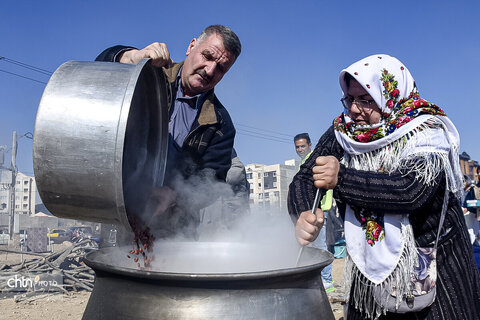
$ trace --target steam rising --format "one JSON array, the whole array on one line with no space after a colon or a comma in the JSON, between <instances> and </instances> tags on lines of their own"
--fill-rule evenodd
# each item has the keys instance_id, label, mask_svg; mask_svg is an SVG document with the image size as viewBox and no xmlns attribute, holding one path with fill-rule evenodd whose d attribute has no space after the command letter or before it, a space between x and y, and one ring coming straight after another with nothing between
<instances>
[{"instance_id":1,"label":"steam rising","mask_svg":"<svg viewBox=\"0 0 480 320\"><path fill-rule=\"evenodd\" d=\"M286 213L279 213L269 214L259 211L242 217L230 228L219 227L216 231L201 224L200 238L199 242L184 242L185 239L179 238L166 242L158 241L155 245L155 259L152 264L153 269L169 272L202 273L236 273L264 271L295 267L296 259L299 249L294 236L292 223ZM173 251L171 247L177 248L178 252Z\"/></svg>"},{"instance_id":2,"label":"steam rising","mask_svg":"<svg viewBox=\"0 0 480 320\"><path fill-rule=\"evenodd\" d=\"M294 237L294 227L286 211L263 210L259 207L249 207L248 198L234 193L231 185L214 180L213 172L203 170L200 175L192 175L187 180L176 174L169 184L176 192L176 206L160 214L153 214L160 202L170 196L164 193L153 201L151 196L143 206L141 219L146 222L157 239L153 247L155 257L151 265L152 271L183 273L242 273L294 268L300 248ZM136 268L136 264L130 259L126 258L126 253L132 248L128 246L120 249L118 255L109 259L115 258L115 265L128 268Z\"/></svg>"}]
</instances>

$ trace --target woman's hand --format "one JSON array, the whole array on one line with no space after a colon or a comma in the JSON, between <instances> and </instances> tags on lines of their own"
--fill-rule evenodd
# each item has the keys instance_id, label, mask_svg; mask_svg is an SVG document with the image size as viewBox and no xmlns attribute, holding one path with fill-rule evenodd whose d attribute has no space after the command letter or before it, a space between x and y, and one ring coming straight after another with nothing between
<instances>
[{"instance_id":1,"label":"woman's hand","mask_svg":"<svg viewBox=\"0 0 480 320\"><path fill-rule=\"evenodd\" d=\"M338 173L340 168L339 161L333 156L321 156L317 157L315 163L317 164L312 168L313 174L314 184L316 188L330 189L334 189L337 184L338 180Z\"/></svg>"},{"instance_id":2,"label":"woman's hand","mask_svg":"<svg viewBox=\"0 0 480 320\"><path fill-rule=\"evenodd\" d=\"M320 231L324 224L324 212L319 208L316 209L316 214L313 214L311 210L302 212L299 217L295 226L295 236L297 240L300 245L304 246L310 243L316 239Z\"/></svg>"}]
</instances>

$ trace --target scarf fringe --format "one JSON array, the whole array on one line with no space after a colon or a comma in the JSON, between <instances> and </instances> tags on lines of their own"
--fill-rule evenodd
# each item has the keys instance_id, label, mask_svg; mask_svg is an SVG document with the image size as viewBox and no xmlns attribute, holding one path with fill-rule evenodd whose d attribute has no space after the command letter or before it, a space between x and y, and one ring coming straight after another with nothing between
<instances>
[{"instance_id":1,"label":"scarf fringe","mask_svg":"<svg viewBox=\"0 0 480 320\"><path fill-rule=\"evenodd\" d=\"M349 255L347 254L345 261L345 291L346 295L350 293L351 286L354 285L354 289L350 297L346 296L346 302L352 297L354 307L361 312L365 314L366 318L377 319L383 314L387 313L387 301L391 292L396 298L396 307L398 308L403 298L412 290L411 283L415 266L418 266L418 253L416 247L412 228L410 224L402 224L402 234L404 246L398 263L393 271L382 283L376 284L366 278L362 273L355 265ZM380 297L375 295L376 292L381 293ZM406 215L405 219L409 219Z\"/></svg>"},{"instance_id":2,"label":"scarf fringe","mask_svg":"<svg viewBox=\"0 0 480 320\"><path fill-rule=\"evenodd\" d=\"M350 155L346 154L342 162L348 167L360 170L382 172L389 174L397 170L401 170L406 175L414 173L417 180L427 185L433 185L436 179L441 172L445 172L447 176L447 186L448 190L454 193L457 198L461 198L463 190L463 182L458 178L463 176L459 163L459 151L458 146L452 143L451 148L447 149L438 148L431 140L434 135L439 135L439 130L443 136L447 130L441 120L432 117L402 137L378 149L358 155Z\"/></svg>"}]
</instances>

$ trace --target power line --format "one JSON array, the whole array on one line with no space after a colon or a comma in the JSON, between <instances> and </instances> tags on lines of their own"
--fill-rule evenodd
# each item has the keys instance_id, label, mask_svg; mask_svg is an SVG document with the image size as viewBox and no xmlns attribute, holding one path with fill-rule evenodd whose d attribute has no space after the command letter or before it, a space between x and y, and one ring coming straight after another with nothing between
<instances>
[{"instance_id":1,"label":"power line","mask_svg":"<svg viewBox=\"0 0 480 320\"><path fill-rule=\"evenodd\" d=\"M241 135L244 135L261 139L277 142L288 144L290 144L290 142L286 142L285 140L277 140L269 138L263 137L265 136L255 135L251 134L242 132L237 130L237 133Z\"/></svg>"},{"instance_id":2,"label":"power line","mask_svg":"<svg viewBox=\"0 0 480 320\"><path fill-rule=\"evenodd\" d=\"M293 135L277 132L272 130L262 129L247 125L237 123L236 125L239 126L255 129L261 131L263 131L273 133L279 135L287 136L287 137L291 138L295 135Z\"/></svg>"},{"instance_id":3,"label":"power line","mask_svg":"<svg viewBox=\"0 0 480 320\"><path fill-rule=\"evenodd\" d=\"M237 131L239 130L245 132L261 136L263 137L267 137L271 138L285 142L290 142L290 139L288 139L271 135L253 131L244 129L237 129Z\"/></svg>"},{"instance_id":4,"label":"power line","mask_svg":"<svg viewBox=\"0 0 480 320\"><path fill-rule=\"evenodd\" d=\"M17 65L24 68L37 72L47 75L52 75L52 72L44 69L40 68L21 62L11 59L1 56L0 55L0 60Z\"/></svg>"},{"instance_id":5,"label":"power line","mask_svg":"<svg viewBox=\"0 0 480 320\"><path fill-rule=\"evenodd\" d=\"M45 82L31 78L24 76L11 72L1 69L0 68L0 72L3 72L9 74L26 79L40 83L45 84L47 84L47 82Z\"/></svg>"}]
</instances>

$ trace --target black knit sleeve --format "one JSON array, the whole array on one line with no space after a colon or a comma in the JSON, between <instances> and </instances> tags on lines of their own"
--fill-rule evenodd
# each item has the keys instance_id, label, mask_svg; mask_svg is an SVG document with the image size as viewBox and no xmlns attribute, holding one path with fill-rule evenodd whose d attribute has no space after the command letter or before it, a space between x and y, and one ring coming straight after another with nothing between
<instances>
[{"instance_id":1,"label":"black knit sleeve","mask_svg":"<svg viewBox=\"0 0 480 320\"><path fill-rule=\"evenodd\" d=\"M294 177L289 187L288 198L287 202L289 214L294 222L297 220L301 212L311 210L315 195L316 189L313 183L312 168L314 167L316 158L322 156L332 155L336 157L340 160L343 156L344 151L343 150L336 140L332 125L322 136L319 140L313 152L300 168L298 173ZM321 190L321 195L323 196L326 190Z\"/></svg>"},{"instance_id":2,"label":"black knit sleeve","mask_svg":"<svg viewBox=\"0 0 480 320\"><path fill-rule=\"evenodd\" d=\"M353 208L361 208L371 212L397 214L414 213L430 202L445 176L441 174L437 176L434 182L428 185L420 181L416 178L414 173L405 174L398 172L391 174L376 173L346 168L342 164L339 174L339 182L334 191L335 198L341 199L340 201L348 204Z\"/></svg>"},{"instance_id":3,"label":"black knit sleeve","mask_svg":"<svg viewBox=\"0 0 480 320\"><path fill-rule=\"evenodd\" d=\"M334 190L334 195L340 210L347 204L354 208L361 208L370 212L397 214L413 213L419 210L432 200L445 174L440 174L433 183L428 185L418 180L413 173L408 174L398 171L391 174L378 173L353 169L340 165L337 187ZM343 156L344 151L336 140L332 125L320 139L313 152L294 177L289 187L288 200L288 211L294 223L302 211L311 210L316 189L313 184L312 168L315 164L315 159L319 156L333 155L340 160Z\"/></svg>"}]
</instances>

